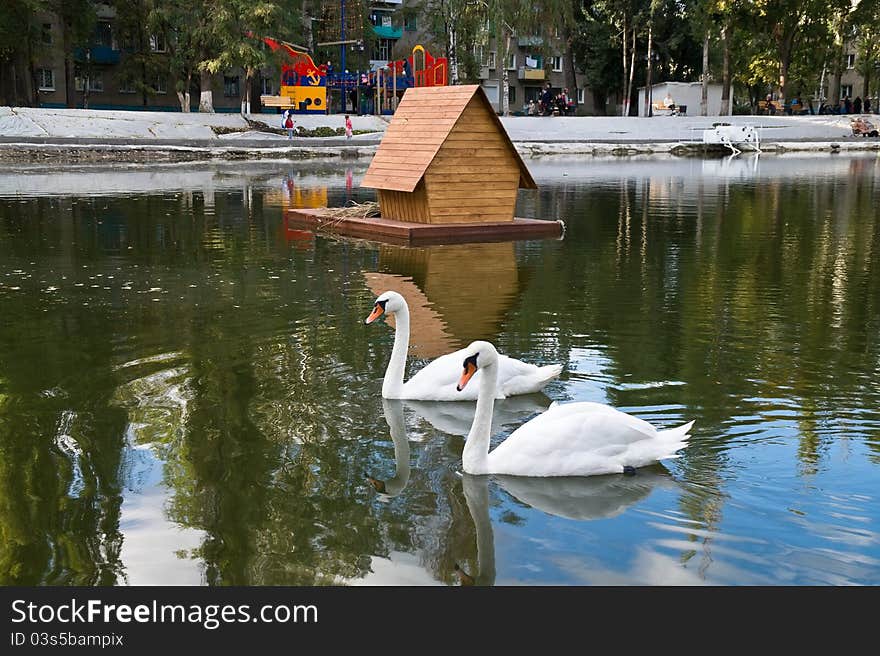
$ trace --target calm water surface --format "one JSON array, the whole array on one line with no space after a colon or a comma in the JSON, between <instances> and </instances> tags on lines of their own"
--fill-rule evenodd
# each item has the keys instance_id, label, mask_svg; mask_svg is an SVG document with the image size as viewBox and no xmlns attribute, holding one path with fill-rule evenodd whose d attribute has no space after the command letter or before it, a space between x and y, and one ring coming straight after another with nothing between
<instances>
[{"instance_id":1,"label":"calm water surface","mask_svg":"<svg viewBox=\"0 0 880 656\"><path fill-rule=\"evenodd\" d=\"M372 200L373 192L357 188L365 165L258 163L141 167L14 169L0 170L0 584L457 584L455 562L483 584L880 584L880 158L826 156L717 160L622 159L529 161L541 191L521 192L518 215L565 219L565 239L411 249L311 235L285 225L283 208ZM679 458L629 477L546 480L461 476L460 457L473 405L382 402L381 381L394 338L391 325L362 325L375 295L391 287L405 293L413 311L412 372L426 360L477 338L491 339L507 354L537 363L565 363L564 374L541 394L503 402L496 413L495 442L556 399L606 402L665 428L696 419L691 445ZM384 480L383 494L364 478Z\"/></svg>"}]
</instances>

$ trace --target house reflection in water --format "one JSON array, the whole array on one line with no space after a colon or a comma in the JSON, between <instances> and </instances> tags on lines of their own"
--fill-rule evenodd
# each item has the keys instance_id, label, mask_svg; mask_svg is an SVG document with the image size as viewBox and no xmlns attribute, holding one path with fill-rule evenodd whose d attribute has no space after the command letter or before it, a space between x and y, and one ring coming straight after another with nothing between
<instances>
[{"instance_id":1,"label":"house reflection in water","mask_svg":"<svg viewBox=\"0 0 880 656\"><path fill-rule=\"evenodd\" d=\"M464 346L476 339L494 339L499 333L508 311L519 294L521 283L517 269L513 242L499 242L434 246L418 248L384 245L379 246L379 273L365 273L367 285L376 296L391 289L400 293L407 299L411 317L410 353L419 358L433 358ZM389 325L394 325L393 316L388 316Z\"/></svg>"}]
</instances>

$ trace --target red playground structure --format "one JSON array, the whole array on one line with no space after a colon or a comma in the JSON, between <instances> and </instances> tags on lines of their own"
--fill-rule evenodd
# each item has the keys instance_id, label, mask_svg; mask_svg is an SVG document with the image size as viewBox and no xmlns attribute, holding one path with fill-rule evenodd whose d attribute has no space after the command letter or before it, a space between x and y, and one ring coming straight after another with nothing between
<instances>
[{"instance_id":1,"label":"red playground structure","mask_svg":"<svg viewBox=\"0 0 880 656\"><path fill-rule=\"evenodd\" d=\"M448 63L445 57L435 58L420 45L415 46L410 57L389 62L387 66L377 70L351 73L346 71L338 72L328 65L316 65L309 54L296 49L290 44L268 37L261 38L273 51L283 53L281 78L278 96L262 95L260 99L263 106L289 109L298 114L322 114L328 111L329 91L337 91L343 100L343 112L346 99L350 99L358 113L391 112L397 103L390 103L389 95L396 95L412 87L448 86Z\"/></svg>"}]
</instances>

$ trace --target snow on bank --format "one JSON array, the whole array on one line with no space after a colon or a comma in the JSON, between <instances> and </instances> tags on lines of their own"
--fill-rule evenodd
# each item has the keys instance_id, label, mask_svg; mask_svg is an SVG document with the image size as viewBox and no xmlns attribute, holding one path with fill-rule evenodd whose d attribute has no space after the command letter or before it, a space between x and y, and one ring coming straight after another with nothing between
<instances>
[{"instance_id":1,"label":"snow on bank","mask_svg":"<svg viewBox=\"0 0 880 656\"><path fill-rule=\"evenodd\" d=\"M240 114L224 113L198 113L100 110L0 107L0 136L13 137L110 138L200 140L217 140L225 136L216 134L213 127L229 130L249 130L249 124ZM344 115L307 115L296 117L296 125L311 129L324 126L336 128L344 126ZM368 116L360 117L352 116L354 130L384 130L388 123L378 117ZM250 118L276 128L280 128L280 115L258 114ZM277 139L281 135L269 135Z\"/></svg>"},{"instance_id":2,"label":"snow on bank","mask_svg":"<svg viewBox=\"0 0 880 656\"><path fill-rule=\"evenodd\" d=\"M295 158L319 155L371 155L388 123L388 117L352 116L354 130L372 130L367 134L355 135L353 139L288 139L284 134L254 130L253 120L276 130L281 127L279 114L252 114L250 123L238 114L216 114L20 108L0 107L0 137L14 138L17 143L0 144L0 160L17 161L52 159L75 161L118 159L133 161L188 159L232 159L289 156ZM880 150L880 140L851 137L850 116L751 116L705 117L505 117L500 120L521 154L530 158L551 155L617 155L632 156L646 153L687 154L687 147L702 143L702 131L717 123L755 126L764 152L862 150ZM344 115L296 115L296 126L311 130L322 127L343 128ZM105 143L114 139L127 142ZM69 140L63 144L53 138Z\"/></svg>"}]
</instances>

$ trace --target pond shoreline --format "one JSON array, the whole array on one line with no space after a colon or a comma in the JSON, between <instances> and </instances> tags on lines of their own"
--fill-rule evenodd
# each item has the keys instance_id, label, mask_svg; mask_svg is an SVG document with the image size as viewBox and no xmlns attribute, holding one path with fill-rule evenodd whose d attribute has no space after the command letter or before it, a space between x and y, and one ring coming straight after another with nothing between
<instances>
[{"instance_id":1,"label":"pond shoreline","mask_svg":"<svg viewBox=\"0 0 880 656\"><path fill-rule=\"evenodd\" d=\"M291 139L274 124L274 115L190 114L167 112L114 112L94 110L0 108L0 163L80 163L103 162L150 163L224 160L305 160L317 158L370 159L377 149L387 123L387 117L352 116L356 134L350 140L340 136L309 136L341 131L344 115L296 116L299 133ZM794 117L733 116L727 117L656 117L647 119L634 117L501 117L502 124L523 157L668 155L674 157L720 157L732 152L722 145L704 146L701 132L718 123L755 126L760 135L762 153L880 151L880 139L850 136L849 116L802 116Z\"/></svg>"}]
</instances>

